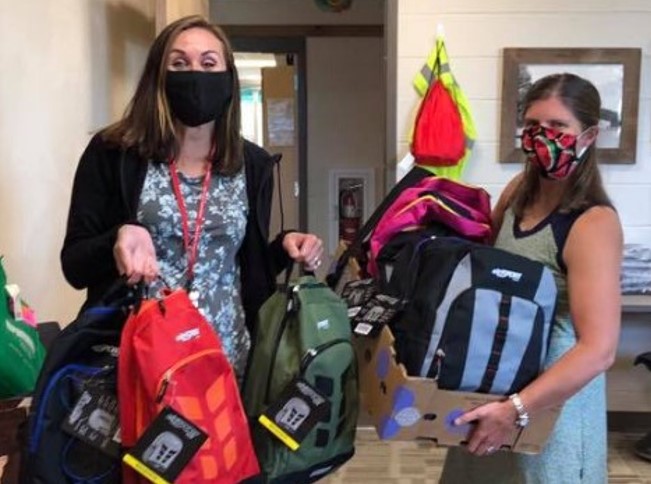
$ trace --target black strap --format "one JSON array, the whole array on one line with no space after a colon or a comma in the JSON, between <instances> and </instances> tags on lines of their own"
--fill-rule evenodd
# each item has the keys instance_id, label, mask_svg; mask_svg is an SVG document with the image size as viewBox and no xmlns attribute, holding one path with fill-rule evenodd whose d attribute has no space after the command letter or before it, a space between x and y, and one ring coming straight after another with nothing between
<instances>
[{"instance_id":1,"label":"black strap","mask_svg":"<svg viewBox=\"0 0 651 484\"><path fill-rule=\"evenodd\" d=\"M339 258L334 271L326 277L327 284L333 289L337 286L351 257L361 257L364 253L364 244L375 228L383 215L404 190L416 184L427 177L434 176L431 172L415 165L391 190L360 229L355 239Z\"/></svg>"},{"instance_id":2,"label":"black strap","mask_svg":"<svg viewBox=\"0 0 651 484\"><path fill-rule=\"evenodd\" d=\"M105 292L97 305L106 306L111 306L117 303L122 304L125 298L136 300L142 298L146 289L144 283L139 283L133 286L127 286L127 276L123 275L118 277Z\"/></svg>"},{"instance_id":3,"label":"black strap","mask_svg":"<svg viewBox=\"0 0 651 484\"><path fill-rule=\"evenodd\" d=\"M124 204L125 212L127 215L127 220L135 220L136 218L129 200L126 190L126 172L125 174L126 166L126 149L123 148L121 151L119 163L119 171L120 193Z\"/></svg>"},{"instance_id":4,"label":"black strap","mask_svg":"<svg viewBox=\"0 0 651 484\"><path fill-rule=\"evenodd\" d=\"M278 153L273 155L272 156L272 161L276 167L277 177L278 197L280 216L280 232L284 232L284 210L282 190L281 179L280 162L282 158L282 154Z\"/></svg>"},{"instance_id":5,"label":"black strap","mask_svg":"<svg viewBox=\"0 0 651 484\"><path fill-rule=\"evenodd\" d=\"M489 393L492 387L499 365L508 332L509 322L509 316L511 309L511 297L503 293L500 303L498 317L498 323L496 328L490 355L485 372L478 390L479 393Z\"/></svg>"}]
</instances>

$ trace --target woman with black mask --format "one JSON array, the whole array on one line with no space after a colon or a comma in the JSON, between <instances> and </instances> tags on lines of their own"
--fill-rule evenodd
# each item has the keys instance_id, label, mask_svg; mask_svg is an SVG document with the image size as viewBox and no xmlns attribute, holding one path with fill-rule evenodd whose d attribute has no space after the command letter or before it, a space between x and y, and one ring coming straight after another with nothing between
<instances>
[{"instance_id":1,"label":"woman with black mask","mask_svg":"<svg viewBox=\"0 0 651 484\"><path fill-rule=\"evenodd\" d=\"M232 50L223 32L198 15L177 20L162 31L151 47L140 82L123 118L95 135L82 155L75 177L65 239L61 254L63 273L75 288L88 290L85 306L96 302L121 273L131 285L144 280L155 294L165 282L174 287L185 287L198 308L215 329L238 376L242 377L250 343L250 335L258 308L275 288L275 276L293 260L314 271L321 263L323 241L311 234L284 232L268 243L273 183L273 158L263 149L241 138L239 83Z\"/></svg>"}]
</instances>

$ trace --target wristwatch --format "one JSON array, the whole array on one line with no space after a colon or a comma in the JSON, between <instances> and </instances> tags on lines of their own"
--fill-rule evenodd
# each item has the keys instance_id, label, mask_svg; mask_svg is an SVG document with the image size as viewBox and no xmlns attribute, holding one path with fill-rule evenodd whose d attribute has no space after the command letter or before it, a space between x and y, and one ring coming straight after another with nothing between
<instances>
[{"instance_id":1,"label":"wristwatch","mask_svg":"<svg viewBox=\"0 0 651 484\"><path fill-rule=\"evenodd\" d=\"M526 410L518 393L515 393L509 396L509 398L516 410L518 415L515 422L517 426L523 428L527 426L530 420L528 412Z\"/></svg>"}]
</instances>

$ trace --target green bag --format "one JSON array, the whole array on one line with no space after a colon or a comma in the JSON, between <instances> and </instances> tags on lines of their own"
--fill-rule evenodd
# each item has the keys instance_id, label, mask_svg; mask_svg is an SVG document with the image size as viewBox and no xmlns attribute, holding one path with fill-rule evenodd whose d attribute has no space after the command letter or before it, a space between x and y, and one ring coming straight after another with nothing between
<instances>
[{"instance_id":1,"label":"green bag","mask_svg":"<svg viewBox=\"0 0 651 484\"><path fill-rule=\"evenodd\" d=\"M15 319L9 305L10 297L6 289L7 282L5 272L0 257L0 391L0 398L30 394L33 390L45 356L45 351L36 329L22 321Z\"/></svg>"},{"instance_id":2,"label":"green bag","mask_svg":"<svg viewBox=\"0 0 651 484\"><path fill-rule=\"evenodd\" d=\"M256 450L261 469L269 483L311 483L330 473L353 456L358 410L358 392L357 365L346 304L334 292L311 276L303 276L296 283L278 291L264 303L258 314L257 334L243 391L245 409L252 420L251 426ZM297 386L292 384L300 377L330 403L327 413L323 414L307 408L304 401L294 398L286 399L284 392ZM309 430L296 450L289 448L299 443L292 438L281 441L282 436L291 426L286 419L294 417L294 423L308 419L311 411L319 417L314 427ZM278 431L275 436L267 427Z\"/></svg>"}]
</instances>

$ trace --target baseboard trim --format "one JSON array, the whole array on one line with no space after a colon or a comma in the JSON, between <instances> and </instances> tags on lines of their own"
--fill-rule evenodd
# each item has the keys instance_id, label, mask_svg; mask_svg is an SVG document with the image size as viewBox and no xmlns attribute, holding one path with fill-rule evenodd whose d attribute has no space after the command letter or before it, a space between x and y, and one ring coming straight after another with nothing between
<instances>
[{"instance_id":1,"label":"baseboard trim","mask_svg":"<svg viewBox=\"0 0 651 484\"><path fill-rule=\"evenodd\" d=\"M642 433L651 431L651 412L638 412L616 411L608 411L608 431Z\"/></svg>"}]
</instances>

